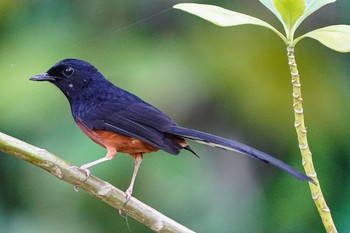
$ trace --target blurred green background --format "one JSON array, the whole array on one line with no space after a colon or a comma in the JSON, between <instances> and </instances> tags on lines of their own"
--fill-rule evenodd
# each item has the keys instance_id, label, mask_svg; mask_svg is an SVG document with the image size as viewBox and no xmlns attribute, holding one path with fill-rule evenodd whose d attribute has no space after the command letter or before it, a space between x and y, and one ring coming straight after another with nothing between
<instances>
[{"instance_id":1,"label":"blurred green background","mask_svg":"<svg viewBox=\"0 0 350 233\"><path fill-rule=\"evenodd\" d=\"M82 165L105 155L105 150L84 136L72 120L68 103L60 91L51 84L27 81L30 76L44 72L59 60L66 58L79 58L91 62L113 83L134 93L164 111L180 125L235 139L271 154L303 171L294 130L290 79L285 47L282 41L270 31L254 26L221 28L186 13L169 8L180 1L149 0L117 1L57 1L24 1L0 0L0 131L52 152L76 165ZM302 183L276 168L242 156L192 143L192 147L202 157L198 159L185 150L177 157L161 152L146 155L135 185L134 196L168 216L197 232L325 232L306 183ZM332 51L313 40L307 38L297 45L296 54L303 85L304 109L314 161L323 190L339 232L349 232L350 226L350 145L350 67L350 55ZM0 232L13 233L48 232L83 233L98 232L128 232L126 221L116 210L83 192L74 192L70 185L23 161L0 153ZM128 186L133 168L133 160L121 153L114 160L94 167L92 173L125 191ZM339 1L323 8L304 22L298 33L333 24L350 24L350 1ZM270 12L255 0L201 1L214 4L259 17L281 28ZM152 232L144 226L129 217L131 232ZM163 14L154 15L167 9Z\"/></svg>"}]
</instances>

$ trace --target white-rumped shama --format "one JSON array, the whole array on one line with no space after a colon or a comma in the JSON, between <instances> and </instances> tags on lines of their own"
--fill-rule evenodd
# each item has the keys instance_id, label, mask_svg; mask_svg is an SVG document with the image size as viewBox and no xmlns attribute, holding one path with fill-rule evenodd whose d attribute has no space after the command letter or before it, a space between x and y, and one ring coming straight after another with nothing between
<instances>
[{"instance_id":1,"label":"white-rumped shama","mask_svg":"<svg viewBox=\"0 0 350 233\"><path fill-rule=\"evenodd\" d=\"M316 184L311 178L279 160L265 153L243 144L232 140L179 126L161 111L132 94L112 84L92 65L87 62L76 59L64 59L53 66L44 74L31 77L30 80L37 81L49 81L58 87L68 99L73 117L80 129L93 141L107 149L107 153L105 157L81 166L89 177L89 168L100 163L114 158L118 152L127 153L135 159L135 166L130 185L126 192L126 200L128 201L132 194L134 182L140 165L143 158L143 154L163 150L176 156L183 148L197 154L187 144L186 139L227 150L239 152L243 154L274 165L287 172L296 178L302 181L306 180Z\"/></svg>"}]
</instances>

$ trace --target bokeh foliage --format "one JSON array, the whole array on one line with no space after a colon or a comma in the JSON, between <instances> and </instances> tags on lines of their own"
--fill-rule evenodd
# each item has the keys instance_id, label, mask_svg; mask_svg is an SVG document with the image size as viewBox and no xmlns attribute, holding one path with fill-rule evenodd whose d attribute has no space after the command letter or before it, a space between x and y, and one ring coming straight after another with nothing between
<instances>
[{"instance_id":1,"label":"bokeh foliage","mask_svg":"<svg viewBox=\"0 0 350 233\"><path fill-rule=\"evenodd\" d=\"M219 28L171 8L175 1L17 1L1 0L0 5L0 110L0 131L46 149L77 165L86 163L104 155L105 151L81 133L72 120L66 100L56 88L46 83L36 83L27 81L31 75L42 73L61 58L74 57L86 60L92 63L115 84L136 94L165 112L181 125L236 139L269 153L302 170L294 130L289 76L283 43L270 32L258 27L237 27L231 30ZM134 196L193 230L200 232L272 232L323 232L323 227L310 196L307 185L270 166L230 153L192 144L194 149L202 156L199 160L184 150L178 158L162 152L146 155L135 186ZM350 179L349 172L350 111L349 96L350 84L349 55L331 51L313 40L303 40L298 46L298 66L303 78L303 91L306 121L315 162L326 198L339 231L346 232L350 227ZM82 192L74 193L73 188L38 169L4 154L0 154L0 232L128 232L126 221L113 209ZM134 162L122 153L116 159L92 169L93 174L123 189L127 189ZM350 2L338 1L321 10L305 21L300 32L332 24L349 23ZM272 17L269 12L253 0L206 2L263 18ZM132 232L150 232L143 225L129 219ZM165 9L171 9L138 24L133 23Z\"/></svg>"}]
</instances>

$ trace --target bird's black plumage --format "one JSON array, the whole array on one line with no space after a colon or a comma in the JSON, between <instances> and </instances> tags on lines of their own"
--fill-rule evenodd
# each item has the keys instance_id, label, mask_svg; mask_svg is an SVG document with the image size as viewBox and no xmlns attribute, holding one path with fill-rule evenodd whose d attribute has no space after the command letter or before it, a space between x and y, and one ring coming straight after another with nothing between
<instances>
[{"instance_id":1,"label":"bird's black plumage","mask_svg":"<svg viewBox=\"0 0 350 233\"><path fill-rule=\"evenodd\" d=\"M56 85L65 95L70 103L72 113L75 120L81 122L84 126L91 130L107 131L137 139L155 148L160 149L175 155L179 153L181 149L186 148L191 150L186 144L182 143L187 139L202 143L227 150L236 151L254 158L274 165L285 171L300 180L314 181L309 177L281 161L265 153L243 144L235 141L195 130L180 127L166 115L158 109L142 100L136 96L114 85L110 82L93 66L85 61L74 59L66 59L59 62L49 69L46 74L32 77L32 80L43 81L48 81Z\"/></svg>"}]
</instances>

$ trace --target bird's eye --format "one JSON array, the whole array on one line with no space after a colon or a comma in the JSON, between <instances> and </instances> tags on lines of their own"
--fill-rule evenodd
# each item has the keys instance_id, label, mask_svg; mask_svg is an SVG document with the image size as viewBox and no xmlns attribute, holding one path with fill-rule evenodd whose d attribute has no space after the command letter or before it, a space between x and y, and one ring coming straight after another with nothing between
<instances>
[{"instance_id":1,"label":"bird's eye","mask_svg":"<svg viewBox=\"0 0 350 233\"><path fill-rule=\"evenodd\" d=\"M74 70L72 67L68 67L63 70L63 74L66 76L71 76L73 74Z\"/></svg>"}]
</instances>

